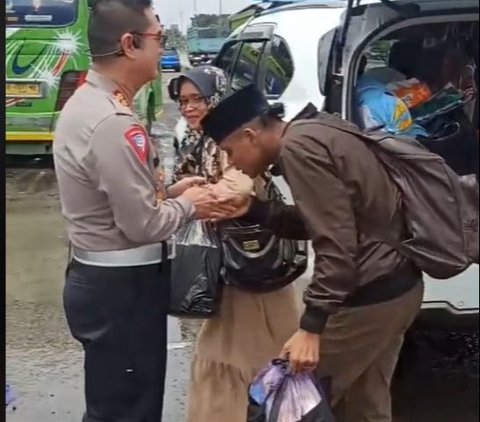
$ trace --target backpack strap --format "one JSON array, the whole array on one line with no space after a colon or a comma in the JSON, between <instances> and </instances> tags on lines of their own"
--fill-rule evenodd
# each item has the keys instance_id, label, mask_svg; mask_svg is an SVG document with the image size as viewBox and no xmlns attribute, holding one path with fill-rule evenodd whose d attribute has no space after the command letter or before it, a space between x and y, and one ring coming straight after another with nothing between
<instances>
[{"instance_id":1,"label":"backpack strap","mask_svg":"<svg viewBox=\"0 0 480 422\"><path fill-rule=\"evenodd\" d=\"M385 127L385 124L382 124L375 126L371 128L367 128L361 132L368 135L369 134L378 132Z\"/></svg>"},{"instance_id":2,"label":"backpack strap","mask_svg":"<svg viewBox=\"0 0 480 422\"><path fill-rule=\"evenodd\" d=\"M363 131L351 123L336 116L325 114L327 113L320 113L315 120L321 125L334 129L356 136L366 142L372 144L372 143L377 144L384 140L393 138L398 139L396 135L379 131L385 126L381 125ZM412 137L401 137L401 141L408 143L420 149L425 152L429 152L429 150L419 141ZM299 122L305 123L307 122L312 122L308 120L298 121Z\"/></svg>"}]
</instances>

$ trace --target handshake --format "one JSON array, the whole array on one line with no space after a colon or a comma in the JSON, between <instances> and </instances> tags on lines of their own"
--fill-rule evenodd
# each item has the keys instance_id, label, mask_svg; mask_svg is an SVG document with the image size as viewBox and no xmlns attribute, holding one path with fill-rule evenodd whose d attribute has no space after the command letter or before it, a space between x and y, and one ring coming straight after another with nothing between
<instances>
[{"instance_id":1,"label":"handshake","mask_svg":"<svg viewBox=\"0 0 480 422\"><path fill-rule=\"evenodd\" d=\"M224 187L219 184L215 185L207 185L205 179L201 177L194 176L185 178L178 182L168 188L168 196L172 198L184 198L194 204L196 218L216 221L228 219L237 218L247 213L251 203L250 197L243 196Z\"/></svg>"}]
</instances>

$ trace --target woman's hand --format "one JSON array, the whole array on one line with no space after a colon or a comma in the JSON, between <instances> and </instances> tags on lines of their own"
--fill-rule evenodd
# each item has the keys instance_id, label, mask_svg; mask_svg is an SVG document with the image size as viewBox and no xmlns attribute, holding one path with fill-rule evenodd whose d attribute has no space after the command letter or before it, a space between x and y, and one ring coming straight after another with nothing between
<instances>
[{"instance_id":1,"label":"woman's hand","mask_svg":"<svg viewBox=\"0 0 480 422\"><path fill-rule=\"evenodd\" d=\"M190 177L186 177L174 184L168 187L167 190L168 197L175 198L181 195L188 189L195 186L200 186L205 184L207 180L203 177L197 176L192 176Z\"/></svg>"}]
</instances>

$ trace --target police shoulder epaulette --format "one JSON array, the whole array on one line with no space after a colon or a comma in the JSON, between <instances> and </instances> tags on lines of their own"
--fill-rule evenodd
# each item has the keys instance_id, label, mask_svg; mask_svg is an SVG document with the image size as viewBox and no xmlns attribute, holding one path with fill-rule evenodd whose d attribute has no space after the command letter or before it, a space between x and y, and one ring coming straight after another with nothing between
<instances>
[{"instance_id":1,"label":"police shoulder epaulette","mask_svg":"<svg viewBox=\"0 0 480 422\"><path fill-rule=\"evenodd\" d=\"M112 93L111 98L112 103L116 109L117 113L124 114L133 115L133 114L130 103L126 97L120 90L117 90Z\"/></svg>"}]
</instances>

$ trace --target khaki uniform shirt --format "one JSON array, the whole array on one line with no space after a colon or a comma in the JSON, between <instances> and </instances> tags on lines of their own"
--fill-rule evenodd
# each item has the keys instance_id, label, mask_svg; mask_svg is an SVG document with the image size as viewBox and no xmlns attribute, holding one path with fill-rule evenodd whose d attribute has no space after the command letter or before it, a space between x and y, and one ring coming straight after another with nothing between
<instances>
[{"instance_id":1,"label":"khaki uniform shirt","mask_svg":"<svg viewBox=\"0 0 480 422\"><path fill-rule=\"evenodd\" d=\"M69 237L74 246L91 251L120 250L160 242L169 238L183 224L194 215L194 205L182 198L157 201L158 192L157 155L143 126L136 120L127 100L115 83L97 72L90 70L86 82L75 92L62 111L56 129L53 146L55 166L63 214L66 220Z\"/></svg>"}]
</instances>

